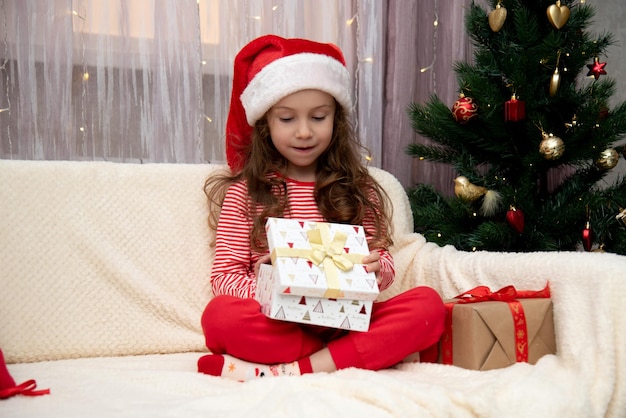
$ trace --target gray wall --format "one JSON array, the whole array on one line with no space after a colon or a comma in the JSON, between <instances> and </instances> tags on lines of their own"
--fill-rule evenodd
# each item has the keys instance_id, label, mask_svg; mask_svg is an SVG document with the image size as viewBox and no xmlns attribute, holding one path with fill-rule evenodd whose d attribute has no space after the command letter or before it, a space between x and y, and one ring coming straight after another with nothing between
<instances>
[{"instance_id":1,"label":"gray wall","mask_svg":"<svg viewBox=\"0 0 626 418\"><path fill-rule=\"evenodd\" d=\"M615 80L617 88L616 93L612 98L611 105L614 106L626 100L626 1L622 0L607 0L599 1L595 0L592 4L596 11L594 22L590 29L591 33L600 34L606 32L613 33L615 44L608 49L607 56L599 58L601 62L607 62L605 69L607 72L607 76ZM611 182L619 175L626 176L626 159L622 156L619 163L606 177L605 180ZM621 152L626 140L620 140L617 149ZM621 205L626 205L626 202L622 202Z\"/></svg>"}]
</instances>

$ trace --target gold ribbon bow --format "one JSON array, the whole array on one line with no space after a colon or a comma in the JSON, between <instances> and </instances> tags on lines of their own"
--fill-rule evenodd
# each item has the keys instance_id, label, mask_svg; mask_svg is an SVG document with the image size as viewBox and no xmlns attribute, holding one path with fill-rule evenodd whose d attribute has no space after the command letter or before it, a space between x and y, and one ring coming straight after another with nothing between
<instances>
[{"instance_id":1,"label":"gold ribbon bow","mask_svg":"<svg viewBox=\"0 0 626 418\"><path fill-rule=\"evenodd\" d=\"M339 281L339 270L346 271L350 271L354 265L362 262L364 254L347 253L344 248L348 236L344 233L339 231L334 234L331 240L329 224L324 223L318 223L316 228L307 231L307 235L311 249L283 248L275 248L271 255L272 263L275 263L277 257L291 257L306 258L316 265L320 266L325 272L327 283L327 289L324 295L325 298L336 299L343 296Z\"/></svg>"}]
</instances>

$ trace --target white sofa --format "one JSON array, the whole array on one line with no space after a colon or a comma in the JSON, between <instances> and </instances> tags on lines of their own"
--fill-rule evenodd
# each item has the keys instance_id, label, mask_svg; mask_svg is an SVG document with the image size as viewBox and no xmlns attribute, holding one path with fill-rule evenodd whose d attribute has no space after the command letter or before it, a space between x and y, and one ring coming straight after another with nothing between
<instances>
[{"instance_id":1,"label":"white sofa","mask_svg":"<svg viewBox=\"0 0 626 418\"><path fill-rule=\"evenodd\" d=\"M385 298L421 283L435 287L446 299L480 284L495 290L512 283L519 289L540 289L551 282L558 354L545 356L535 365L519 363L507 368L482 372L437 364L406 363L380 372L353 369L295 377L282 377L242 383L196 373L196 361L205 351L199 320L203 308L211 297L209 279L212 257L203 184L209 174L224 167L214 165L128 164L101 162L34 162L1 160L0 165L0 345L16 383L35 378L40 389L50 388L51 394L38 397L17 396L0 402L0 417L324 417L343 416L366 417L626 417L626 257L600 253L467 253L425 242L422 236L412 232L412 218L405 192L395 178L381 170L371 169L394 200L396 283L380 297Z\"/></svg>"}]
</instances>

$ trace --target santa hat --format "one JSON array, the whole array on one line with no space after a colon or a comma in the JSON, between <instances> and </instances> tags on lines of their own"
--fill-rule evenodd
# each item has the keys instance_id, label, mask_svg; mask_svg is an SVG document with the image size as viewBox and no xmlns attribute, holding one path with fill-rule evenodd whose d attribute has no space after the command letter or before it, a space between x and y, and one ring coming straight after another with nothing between
<instances>
[{"instance_id":1,"label":"santa hat","mask_svg":"<svg viewBox=\"0 0 626 418\"><path fill-rule=\"evenodd\" d=\"M271 107L287 95L306 89L317 89L332 95L347 112L351 113L352 103L350 89L350 76L341 50L336 45L295 38L288 39L273 35L266 35L252 41L242 48L235 58L232 94L226 129L226 155L228 164L233 171L240 171L245 164L247 157L244 153L250 143L253 126Z\"/></svg>"}]
</instances>

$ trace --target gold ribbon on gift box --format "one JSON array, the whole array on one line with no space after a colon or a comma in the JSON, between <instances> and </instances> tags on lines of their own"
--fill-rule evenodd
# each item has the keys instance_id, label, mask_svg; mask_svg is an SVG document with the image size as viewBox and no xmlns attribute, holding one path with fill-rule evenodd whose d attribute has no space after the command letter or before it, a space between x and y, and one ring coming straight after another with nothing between
<instances>
[{"instance_id":1,"label":"gold ribbon on gift box","mask_svg":"<svg viewBox=\"0 0 626 418\"><path fill-rule=\"evenodd\" d=\"M277 257L294 257L307 259L324 270L327 283L327 289L324 295L325 298L334 299L342 297L344 292L340 289L339 274L339 270L346 271L352 270L354 264L360 264L365 254L347 253L344 248L348 235L338 230L331 239L330 229L328 223L316 223L316 227L307 231L308 240L311 247L310 249L295 248L276 248L272 251L271 256L272 263L275 264Z\"/></svg>"}]
</instances>

